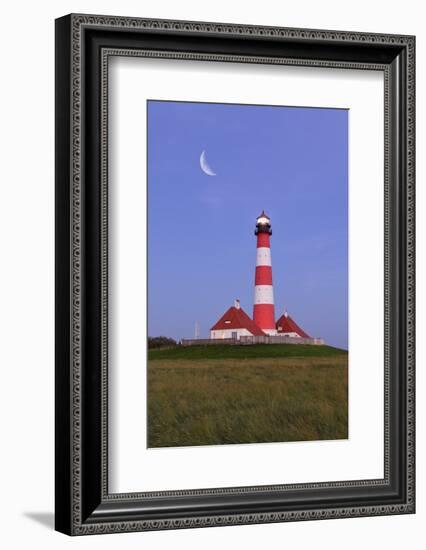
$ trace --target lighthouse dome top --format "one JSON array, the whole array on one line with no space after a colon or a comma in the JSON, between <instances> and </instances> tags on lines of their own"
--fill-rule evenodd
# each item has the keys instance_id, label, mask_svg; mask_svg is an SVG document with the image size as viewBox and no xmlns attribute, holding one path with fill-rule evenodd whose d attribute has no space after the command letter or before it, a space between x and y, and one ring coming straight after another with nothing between
<instances>
[{"instance_id":1,"label":"lighthouse dome top","mask_svg":"<svg viewBox=\"0 0 426 550\"><path fill-rule=\"evenodd\" d=\"M270 219L263 210L262 211L261 215L256 218L256 223L262 225L269 225L270 223Z\"/></svg>"},{"instance_id":2,"label":"lighthouse dome top","mask_svg":"<svg viewBox=\"0 0 426 550\"><path fill-rule=\"evenodd\" d=\"M263 234L267 234L272 235L271 225L269 216L262 209L262 213L256 218L256 222L255 235Z\"/></svg>"}]
</instances>

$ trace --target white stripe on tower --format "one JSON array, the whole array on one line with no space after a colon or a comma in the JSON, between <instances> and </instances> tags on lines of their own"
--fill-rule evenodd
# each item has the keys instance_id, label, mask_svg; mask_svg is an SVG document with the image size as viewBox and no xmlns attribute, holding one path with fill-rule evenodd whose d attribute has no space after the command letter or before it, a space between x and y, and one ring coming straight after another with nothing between
<instances>
[{"instance_id":1,"label":"white stripe on tower","mask_svg":"<svg viewBox=\"0 0 426 550\"><path fill-rule=\"evenodd\" d=\"M273 288L272 285L255 285L254 304L274 304Z\"/></svg>"},{"instance_id":2,"label":"white stripe on tower","mask_svg":"<svg viewBox=\"0 0 426 550\"><path fill-rule=\"evenodd\" d=\"M256 268L255 282L254 305L253 318L256 324L267 334L276 334L273 290L270 245L271 226L269 217L263 212L256 220L255 234L257 237L257 245Z\"/></svg>"},{"instance_id":3,"label":"white stripe on tower","mask_svg":"<svg viewBox=\"0 0 426 550\"><path fill-rule=\"evenodd\" d=\"M256 266L271 266L271 255L270 248L268 247L259 247L257 249Z\"/></svg>"}]
</instances>

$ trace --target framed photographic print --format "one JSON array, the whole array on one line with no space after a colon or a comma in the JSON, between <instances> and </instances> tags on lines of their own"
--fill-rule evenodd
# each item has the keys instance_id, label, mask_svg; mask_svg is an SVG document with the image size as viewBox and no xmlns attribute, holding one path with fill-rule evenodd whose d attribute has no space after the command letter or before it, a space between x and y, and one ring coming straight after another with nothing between
<instances>
[{"instance_id":1,"label":"framed photographic print","mask_svg":"<svg viewBox=\"0 0 426 550\"><path fill-rule=\"evenodd\" d=\"M387 35L73 14L56 20L56 529L71 535L414 513L414 468L414 36Z\"/></svg>"}]
</instances>

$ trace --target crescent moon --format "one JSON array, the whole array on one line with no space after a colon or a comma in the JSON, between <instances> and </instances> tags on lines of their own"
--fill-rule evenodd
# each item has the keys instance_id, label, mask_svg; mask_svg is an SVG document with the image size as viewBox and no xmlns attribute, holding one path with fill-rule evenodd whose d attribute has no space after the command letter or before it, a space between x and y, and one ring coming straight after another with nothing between
<instances>
[{"instance_id":1,"label":"crescent moon","mask_svg":"<svg viewBox=\"0 0 426 550\"><path fill-rule=\"evenodd\" d=\"M200 166L203 171L203 172L209 176L216 176L216 174L209 165L206 158L206 154L205 150L203 150L200 157Z\"/></svg>"}]
</instances>

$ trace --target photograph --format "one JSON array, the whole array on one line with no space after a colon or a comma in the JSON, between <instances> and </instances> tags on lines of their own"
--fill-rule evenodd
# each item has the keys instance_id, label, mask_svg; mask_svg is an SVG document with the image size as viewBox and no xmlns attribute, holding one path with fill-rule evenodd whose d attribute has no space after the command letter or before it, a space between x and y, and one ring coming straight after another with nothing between
<instances>
[{"instance_id":1,"label":"photograph","mask_svg":"<svg viewBox=\"0 0 426 550\"><path fill-rule=\"evenodd\" d=\"M288 105L263 105L147 100L147 136L148 334L140 336L147 339L147 448L151 448L348 439L348 196L348 130L350 109Z\"/></svg>"}]
</instances>

